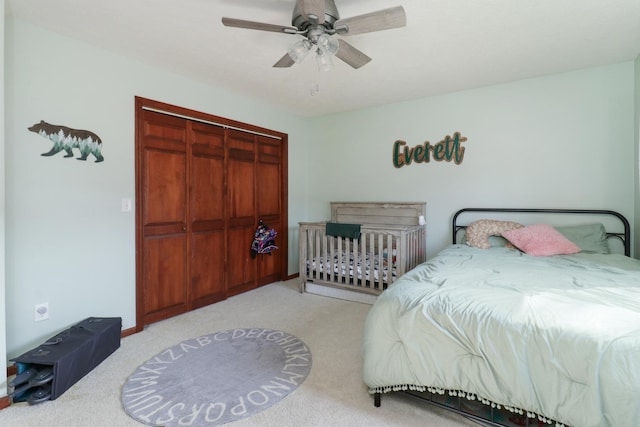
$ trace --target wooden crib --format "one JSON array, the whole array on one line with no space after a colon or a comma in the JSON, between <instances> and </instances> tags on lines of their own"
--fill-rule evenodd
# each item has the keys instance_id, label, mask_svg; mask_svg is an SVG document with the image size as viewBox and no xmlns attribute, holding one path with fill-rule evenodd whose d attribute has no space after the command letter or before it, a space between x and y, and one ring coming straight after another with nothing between
<instances>
[{"instance_id":1,"label":"wooden crib","mask_svg":"<svg viewBox=\"0 0 640 427\"><path fill-rule=\"evenodd\" d=\"M351 238L326 236L326 222L300 222L299 249L301 291L367 303L373 303L376 297L400 276L426 260L426 235L425 226L420 224L420 217L424 220L426 203L402 202L398 203L382 202L331 202L331 221L339 223L360 224L360 238L356 240Z\"/></svg>"}]
</instances>

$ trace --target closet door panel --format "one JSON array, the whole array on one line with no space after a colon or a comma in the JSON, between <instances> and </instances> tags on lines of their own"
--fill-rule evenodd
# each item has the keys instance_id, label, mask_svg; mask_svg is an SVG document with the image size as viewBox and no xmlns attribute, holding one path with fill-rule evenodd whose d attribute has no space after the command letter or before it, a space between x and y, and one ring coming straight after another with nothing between
<instances>
[{"instance_id":1,"label":"closet door panel","mask_svg":"<svg viewBox=\"0 0 640 427\"><path fill-rule=\"evenodd\" d=\"M200 232L192 234L191 243L191 257L190 261L191 275L191 290L192 308L204 306L226 298L224 266L224 232Z\"/></svg>"},{"instance_id":2,"label":"closet door panel","mask_svg":"<svg viewBox=\"0 0 640 427\"><path fill-rule=\"evenodd\" d=\"M256 164L256 172L257 176L256 183L258 197L256 207L259 218L263 220L265 224L281 233L283 226L281 212L281 145L279 140L263 137L259 137L258 156ZM268 284L280 280L283 251L279 249L268 255L260 255L258 259L258 286ZM276 245L280 245L282 235L276 237Z\"/></svg>"},{"instance_id":3,"label":"closet door panel","mask_svg":"<svg viewBox=\"0 0 640 427\"><path fill-rule=\"evenodd\" d=\"M186 139L187 133L185 120L147 111L143 112L143 139L142 160L144 164L140 197L141 207L143 248L142 255L142 297L144 323L150 323L187 311L189 307L188 294L184 285L188 271L186 254L187 244L187 152Z\"/></svg>"},{"instance_id":4,"label":"closet door panel","mask_svg":"<svg viewBox=\"0 0 640 427\"><path fill-rule=\"evenodd\" d=\"M241 159L230 157L228 164L229 202L229 208L230 210L229 217L234 220L242 218L254 218L255 214L255 198L254 191L255 171L253 162L248 162Z\"/></svg>"},{"instance_id":5,"label":"closet door panel","mask_svg":"<svg viewBox=\"0 0 640 427\"><path fill-rule=\"evenodd\" d=\"M181 230L186 224L186 157L184 153L168 152L148 148L145 152L145 159L148 165L145 176L144 197L145 202L151 209L144 210L144 226L152 228L157 225L177 224Z\"/></svg>"},{"instance_id":6,"label":"closet door panel","mask_svg":"<svg viewBox=\"0 0 640 427\"><path fill-rule=\"evenodd\" d=\"M250 246L253 239L253 226L248 227L239 227L233 228L228 231L228 239L227 246L228 250L227 287L227 297L256 288L255 278L256 276L256 261L251 257L250 250Z\"/></svg>"},{"instance_id":7,"label":"closet door panel","mask_svg":"<svg viewBox=\"0 0 640 427\"><path fill-rule=\"evenodd\" d=\"M166 116L155 112L145 111L143 116L144 120L143 131L143 154L144 170L142 190L143 194L143 223L145 227L152 227L156 225L178 224L183 229L186 225L186 175L187 161L186 144L187 132L185 120Z\"/></svg>"},{"instance_id":8,"label":"closet door panel","mask_svg":"<svg viewBox=\"0 0 640 427\"><path fill-rule=\"evenodd\" d=\"M227 288L230 296L256 287L256 262L251 256L250 249L257 223L256 212L256 192L255 183L256 179L255 158L255 135L229 130L227 138L228 153L227 158L227 190L228 222L227 257Z\"/></svg>"},{"instance_id":9,"label":"closet door panel","mask_svg":"<svg viewBox=\"0 0 640 427\"><path fill-rule=\"evenodd\" d=\"M256 183L258 197L256 207L259 216L263 217L270 216L280 217L282 210L281 202L282 198L281 191L282 174L281 165L281 149L280 141L269 138L263 137L258 140L258 154L256 164L256 172L257 176Z\"/></svg>"},{"instance_id":10,"label":"closet door panel","mask_svg":"<svg viewBox=\"0 0 640 427\"><path fill-rule=\"evenodd\" d=\"M225 273L225 251L224 186L225 182L224 163L224 130L214 126L191 122L191 153L191 181L190 204L191 235L190 256L190 285L192 308L201 307L226 298Z\"/></svg>"},{"instance_id":11,"label":"closet door panel","mask_svg":"<svg viewBox=\"0 0 640 427\"><path fill-rule=\"evenodd\" d=\"M281 211L280 202L280 188L279 184L280 170L280 164L257 163L257 192L259 196L257 202L257 210L259 216L279 216Z\"/></svg>"},{"instance_id":12,"label":"closet door panel","mask_svg":"<svg viewBox=\"0 0 640 427\"><path fill-rule=\"evenodd\" d=\"M146 238L144 256L148 260L143 271L144 294L145 322L150 323L185 312L188 308L186 290L183 284L186 278L185 252L186 248L185 239L181 235L163 236L159 238Z\"/></svg>"},{"instance_id":13,"label":"closet door panel","mask_svg":"<svg viewBox=\"0 0 640 427\"><path fill-rule=\"evenodd\" d=\"M191 182L192 186L191 209L191 215L195 221L205 220L224 221L224 186L225 182L224 161L224 130L214 126L192 123L192 141L191 145L192 161L192 173Z\"/></svg>"},{"instance_id":14,"label":"closet door panel","mask_svg":"<svg viewBox=\"0 0 640 427\"><path fill-rule=\"evenodd\" d=\"M282 280L281 271L281 267L282 257L284 253L281 249L276 250L267 255L259 255L258 264L258 278L257 285L261 286ZM273 225L269 224L269 226L279 230L281 229L280 224L275 224ZM276 239L276 244L278 244L278 239Z\"/></svg>"}]
</instances>

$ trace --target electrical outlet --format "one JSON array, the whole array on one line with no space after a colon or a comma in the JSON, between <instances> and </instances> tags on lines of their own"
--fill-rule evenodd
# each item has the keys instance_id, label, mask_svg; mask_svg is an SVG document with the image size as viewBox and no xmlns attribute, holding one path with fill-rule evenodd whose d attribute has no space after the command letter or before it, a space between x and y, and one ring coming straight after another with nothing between
<instances>
[{"instance_id":1,"label":"electrical outlet","mask_svg":"<svg viewBox=\"0 0 640 427\"><path fill-rule=\"evenodd\" d=\"M34 320L36 321L40 321L49 319L49 308L48 301L44 303L36 304L34 307Z\"/></svg>"}]
</instances>

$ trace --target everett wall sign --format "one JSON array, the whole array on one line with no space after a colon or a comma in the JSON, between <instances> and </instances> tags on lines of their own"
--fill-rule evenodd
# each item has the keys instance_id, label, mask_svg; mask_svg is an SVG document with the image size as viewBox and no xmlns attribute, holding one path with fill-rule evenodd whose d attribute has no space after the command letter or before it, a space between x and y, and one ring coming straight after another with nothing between
<instances>
[{"instance_id":1,"label":"everett wall sign","mask_svg":"<svg viewBox=\"0 0 640 427\"><path fill-rule=\"evenodd\" d=\"M394 167L398 168L409 165L413 162L420 163L429 163L432 159L435 161L442 161L453 162L458 165L462 163L464 156L465 148L461 146L461 143L467 141L466 137L461 136L459 132L455 132L452 136L447 135L444 139L434 145L427 141L423 144L411 148L407 147L406 141L398 140L393 144L393 161Z\"/></svg>"}]
</instances>

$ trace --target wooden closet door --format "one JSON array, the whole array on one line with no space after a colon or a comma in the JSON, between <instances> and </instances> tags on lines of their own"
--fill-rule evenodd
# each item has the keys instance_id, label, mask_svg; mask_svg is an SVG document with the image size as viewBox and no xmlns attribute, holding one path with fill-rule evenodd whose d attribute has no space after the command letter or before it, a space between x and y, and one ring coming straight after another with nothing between
<instances>
[{"instance_id":1,"label":"wooden closet door","mask_svg":"<svg viewBox=\"0 0 640 427\"><path fill-rule=\"evenodd\" d=\"M195 122L190 122L191 161L189 195L190 229L189 252L190 281L189 285L191 308L201 307L226 298L225 273L225 215L224 192L225 177L224 166L224 128Z\"/></svg>"},{"instance_id":2,"label":"wooden closet door","mask_svg":"<svg viewBox=\"0 0 640 427\"><path fill-rule=\"evenodd\" d=\"M229 296L252 289L256 287L256 261L251 255L251 245L257 224L256 211L256 174L255 161L256 137L251 134L234 130L227 130L227 195L228 217L227 244L227 290Z\"/></svg>"},{"instance_id":3,"label":"wooden closet door","mask_svg":"<svg viewBox=\"0 0 640 427\"><path fill-rule=\"evenodd\" d=\"M136 97L136 331L142 330L143 326L272 282L286 279L287 239L287 135L267 129L159 102ZM252 257L251 245L259 219L278 231L277 243L280 249L270 256Z\"/></svg>"},{"instance_id":4,"label":"wooden closet door","mask_svg":"<svg viewBox=\"0 0 640 427\"><path fill-rule=\"evenodd\" d=\"M257 286L265 285L280 280L282 276L282 259L285 255L286 247L281 240L287 235L283 231L284 223L283 216L281 186L282 168L282 144L280 140L258 136L258 154L256 163L257 215L268 226L275 229L279 233L276 239L276 243L281 249L275 251L270 254L257 256Z\"/></svg>"},{"instance_id":5,"label":"wooden closet door","mask_svg":"<svg viewBox=\"0 0 640 427\"><path fill-rule=\"evenodd\" d=\"M143 111L142 140L142 156L137 160L143 162L140 190L140 195L142 222L141 226L142 250L142 286L138 288L137 297L142 300L143 312L143 323L148 324L187 311L189 307L187 291L184 285L187 277L187 146L187 124L185 120L148 111Z\"/></svg>"}]
</instances>

